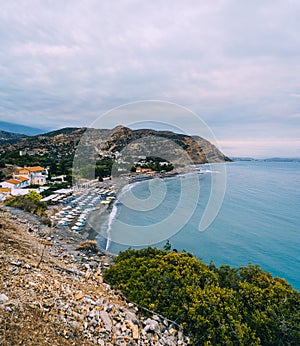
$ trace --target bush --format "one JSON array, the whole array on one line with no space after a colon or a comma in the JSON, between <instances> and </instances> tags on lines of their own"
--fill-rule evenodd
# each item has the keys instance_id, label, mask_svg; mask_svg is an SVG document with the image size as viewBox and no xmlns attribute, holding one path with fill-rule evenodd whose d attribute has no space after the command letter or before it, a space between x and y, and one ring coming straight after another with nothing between
<instances>
[{"instance_id":1,"label":"bush","mask_svg":"<svg viewBox=\"0 0 300 346\"><path fill-rule=\"evenodd\" d=\"M272 277L270 273L262 271L259 266L249 265L248 267L232 268L226 265L218 268L212 263L208 266L188 253L184 252L179 253L150 248L139 250L128 250L119 254L115 259L115 264L105 271L104 279L116 288L121 289L128 299L157 312L182 325L186 334L190 335L195 345L300 345L300 299L299 292L295 290L283 279Z\"/></svg>"},{"instance_id":2,"label":"bush","mask_svg":"<svg viewBox=\"0 0 300 346\"><path fill-rule=\"evenodd\" d=\"M42 197L41 195L34 191L30 191L29 195L24 196L20 196L10 199L6 200L5 203L6 205L16 207L24 210L28 212L36 214L40 216L46 216L47 204L40 201Z\"/></svg>"}]
</instances>

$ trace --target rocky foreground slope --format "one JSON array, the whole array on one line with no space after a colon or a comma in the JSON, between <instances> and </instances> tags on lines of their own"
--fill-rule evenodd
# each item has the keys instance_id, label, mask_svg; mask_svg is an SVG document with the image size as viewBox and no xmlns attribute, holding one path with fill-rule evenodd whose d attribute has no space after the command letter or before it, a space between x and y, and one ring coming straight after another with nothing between
<instances>
[{"instance_id":1,"label":"rocky foreground slope","mask_svg":"<svg viewBox=\"0 0 300 346\"><path fill-rule=\"evenodd\" d=\"M107 345L188 345L188 340L176 325L161 316L147 312L134 304L129 302L102 280L102 274L103 268L113 261L112 257L99 251L95 253L82 252L75 249L82 240L78 235L64 231L54 231L43 225L33 216L20 211L4 207L0 212L0 332L0 345L4 346L27 345Z\"/></svg>"}]
</instances>

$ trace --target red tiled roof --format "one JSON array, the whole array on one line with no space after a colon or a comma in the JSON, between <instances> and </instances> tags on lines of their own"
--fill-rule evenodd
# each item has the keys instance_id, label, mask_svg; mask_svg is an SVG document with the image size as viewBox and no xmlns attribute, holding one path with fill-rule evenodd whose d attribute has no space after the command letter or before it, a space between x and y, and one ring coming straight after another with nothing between
<instances>
[{"instance_id":1,"label":"red tiled roof","mask_svg":"<svg viewBox=\"0 0 300 346\"><path fill-rule=\"evenodd\" d=\"M0 193L4 193L9 192L10 193L11 192L11 188L0 188Z\"/></svg>"},{"instance_id":2,"label":"red tiled roof","mask_svg":"<svg viewBox=\"0 0 300 346\"><path fill-rule=\"evenodd\" d=\"M16 169L18 170L14 171L15 176L16 175L20 174L20 172L25 171L27 171L29 174L29 170L26 168L22 168L20 169Z\"/></svg>"},{"instance_id":3,"label":"red tiled roof","mask_svg":"<svg viewBox=\"0 0 300 346\"><path fill-rule=\"evenodd\" d=\"M10 180L6 180L5 182L10 183L16 185L20 183L22 181L14 179L8 179Z\"/></svg>"},{"instance_id":4,"label":"red tiled roof","mask_svg":"<svg viewBox=\"0 0 300 346\"><path fill-rule=\"evenodd\" d=\"M19 176L16 178L22 182L24 181L28 181L29 179L25 177L21 176Z\"/></svg>"},{"instance_id":5,"label":"red tiled roof","mask_svg":"<svg viewBox=\"0 0 300 346\"><path fill-rule=\"evenodd\" d=\"M43 171L46 169L40 166L33 166L31 167L26 167L18 169L14 172L15 175L19 175L20 173L20 172L24 171L31 172L38 172Z\"/></svg>"},{"instance_id":6,"label":"red tiled roof","mask_svg":"<svg viewBox=\"0 0 300 346\"><path fill-rule=\"evenodd\" d=\"M43 171L46 169L40 166L34 166L32 167L28 167L24 168L27 169L27 170L32 172Z\"/></svg>"}]
</instances>

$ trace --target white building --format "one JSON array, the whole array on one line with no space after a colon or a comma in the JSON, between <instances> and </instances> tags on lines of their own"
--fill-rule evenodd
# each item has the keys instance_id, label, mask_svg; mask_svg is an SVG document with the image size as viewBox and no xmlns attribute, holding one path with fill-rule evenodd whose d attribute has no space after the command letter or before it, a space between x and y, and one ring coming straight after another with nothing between
<instances>
[{"instance_id":1,"label":"white building","mask_svg":"<svg viewBox=\"0 0 300 346\"><path fill-rule=\"evenodd\" d=\"M44 185L48 176L48 172L45 168L38 166L32 167L27 167L16 170L13 174L13 178L0 182L0 190L2 190L0 198L1 200L5 199L9 195L16 196L21 195L25 195L29 193L29 189L25 189L31 185L37 184L40 185ZM9 194L8 191L3 190L9 190Z\"/></svg>"},{"instance_id":2,"label":"white building","mask_svg":"<svg viewBox=\"0 0 300 346\"><path fill-rule=\"evenodd\" d=\"M34 166L32 167L26 167L16 170L13 175L13 178L19 180L26 179L26 183L25 186L21 186L23 187L31 185L36 185L34 184L42 185L46 184L46 181L48 177L48 170L40 166Z\"/></svg>"},{"instance_id":3,"label":"white building","mask_svg":"<svg viewBox=\"0 0 300 346\"><path fill-rule=\"evenodd\" d=\"M25 183L20 180L16 179L9 179L7 180L0 183L0 184L2 188L8 188L12 190L21 188L26 186L21 186Z\"/></svg>"}]
</instances>

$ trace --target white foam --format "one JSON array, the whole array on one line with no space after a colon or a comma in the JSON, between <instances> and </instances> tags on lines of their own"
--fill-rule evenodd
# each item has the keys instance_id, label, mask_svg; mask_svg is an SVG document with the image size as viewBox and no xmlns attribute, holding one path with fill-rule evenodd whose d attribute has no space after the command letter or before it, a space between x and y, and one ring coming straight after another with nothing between
<instances>
[{"instance_id":1,"label":"white foam","mask_svg":"<svg viewBox=\"0 0 300 346\"><path fill-rule=\"evenodd\" d=\"M111 241L110 234L112 226L112 224L117 214L118 208L116 204L118 203L114 203L113 206L112 210L109 216L107 230L107 235L106 250L108 250Z\"/></svg>"}]
</instances>

